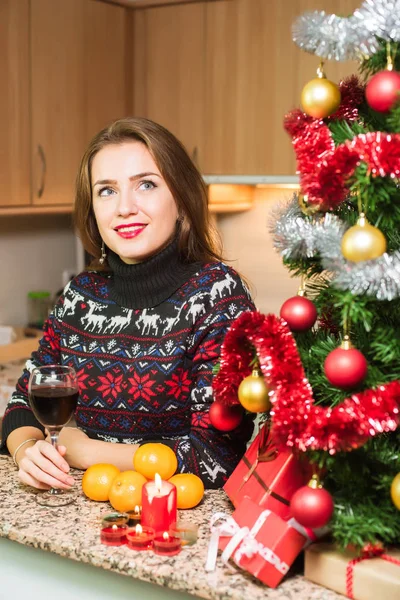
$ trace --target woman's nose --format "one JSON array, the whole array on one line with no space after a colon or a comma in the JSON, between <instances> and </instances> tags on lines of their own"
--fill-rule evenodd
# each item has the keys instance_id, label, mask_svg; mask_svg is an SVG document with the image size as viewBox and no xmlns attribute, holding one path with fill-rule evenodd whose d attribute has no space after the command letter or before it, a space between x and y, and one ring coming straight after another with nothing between
<instances>
[{"instance_id":1,"label":"woman's nose","mask_svg":"<svg viewBox=\"0 0 400 600\"><path fill-rule=\"evenodd\" d=\"M119 215L123 216L127 216L131 214L138 214L138 207L136 199L134 194L130 191L126 190L127 191L121 190L119 196L119 200L117 206L117 211Z\"/></svg>"}]
</instances>

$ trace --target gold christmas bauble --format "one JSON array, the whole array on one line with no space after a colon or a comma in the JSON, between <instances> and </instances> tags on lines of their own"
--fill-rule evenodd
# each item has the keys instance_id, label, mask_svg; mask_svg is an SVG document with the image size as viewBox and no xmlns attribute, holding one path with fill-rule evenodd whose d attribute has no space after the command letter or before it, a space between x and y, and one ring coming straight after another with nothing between
<instances>
[{"instance_id":1,"label":"gold christmas bauble","mask_svg":"<svg viewBox=\"0 0 400 600\"><path fill-rule=\"evenodd\" d=\"M254 369L252 373L241 382L238 389L238 398L243 407L250 412L256 413L269 411L271 407L269 396L269 390L262 375L258 369Z\"/></svg>"},{"instance_id":2,"label":"gold christmas bauble","mask_svg":"<svg viewBox=\"0 0 400 600\"><path fill-rule=\"evenodd\" d=\"M400 509L400 473L398 473L394 478L391 485L391 497L394 504L399 511Z\"/></svg>"},{"instance_id":3,"label":"gold christmas bauble","mask_svg":"<svg viewBox=\"0 0 400 600\"><path fill-rule=\"evenodd\" d=\"M377 228L369 224L366 219L365 215L361 214L357 224L347 230L342 238L341 247L342 253L345 258L350 261L355 262L370 260L380 257L386 250L386 239L383 233Z\"/></svg>"},{"instance_id":4,"label":"gold christmas bauble","mask_svg":"<svg viewBox=\"0 0 400 600\"><path fill-rule=\"evenodd\" d=\"M334 113L339 107L341 100L341 94L338 86L333 82L323 77L317 77L308 82L304 87L301 93L301 101L302 107L305 113L314 118L323 119Z\"/></svg>"}]
</instances>

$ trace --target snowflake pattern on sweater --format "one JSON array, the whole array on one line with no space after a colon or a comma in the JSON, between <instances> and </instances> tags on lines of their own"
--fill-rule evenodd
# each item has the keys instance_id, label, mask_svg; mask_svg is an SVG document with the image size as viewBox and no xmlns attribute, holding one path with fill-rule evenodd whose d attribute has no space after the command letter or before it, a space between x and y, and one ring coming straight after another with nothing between
<instances>
[{"instance_id":1,"label":"snowflake pattern on sweater","mask_svg":"<svg viewBox=\"0 0 400 600\"><path fill-rule=\"evenodd\" d=\"M220 262L206 265L166 300L154 308L132 309L119 306L110 295L110 275L96 272L83 272L68 284L44 327L44 333L38 349L28 362L5 413L3 428L3 441L16 426L31 425L41 428L30 409L27 397L28 373L37 365L54 363L72 366L77 372L80 394L75 417L77 425L91 438L132 444L159 441L169 445L177 455L179 472L191 472L200 476L208 488L221 487L243 454L253 427L251 418L246 417L237 429L229 433L218 432L210 423L208 413L212 400L212 370L219 358L220 348L226 332L233 320L246 310L255 310L247 289L233 269Z\"/></svg>"}]
</instances>

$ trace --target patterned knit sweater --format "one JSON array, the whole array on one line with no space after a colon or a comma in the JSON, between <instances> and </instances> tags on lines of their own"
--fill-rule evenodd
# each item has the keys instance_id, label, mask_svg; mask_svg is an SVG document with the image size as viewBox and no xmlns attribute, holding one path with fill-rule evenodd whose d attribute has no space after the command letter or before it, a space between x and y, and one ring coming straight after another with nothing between
<instances>
[{"instance_id":1,"label":"patterned knit sweater","mask_svg":"<svg viewBox=\"0 0 400 600\"><path fill-rule=\"evenodd\" d=\"M244 285L236 272L221 262L185 265L179 260L175 242L157 255L139 265L127 265L112 253L109 257L111 273L83 272L68 284L44 326L44 333L38 349L29 360L6 410L3 422L3 447L8 434L18 427L32 425L43 430L30 409L27 394L29 372L36 365L57 363L74 367L78 375L80 395L75 415L76 423L90 438L131 444L160 441L170 446L178 457L178 472L192 472L201 477L206 487L214 488L222 486L243 454L253 428L252 420L247 417L237 429L229 433L221 433L210 424L208 413L212 400L212 369L218 360L224 336L232 321L245 310L254 310L254 306Z\"/></svg>"}]
</instances>

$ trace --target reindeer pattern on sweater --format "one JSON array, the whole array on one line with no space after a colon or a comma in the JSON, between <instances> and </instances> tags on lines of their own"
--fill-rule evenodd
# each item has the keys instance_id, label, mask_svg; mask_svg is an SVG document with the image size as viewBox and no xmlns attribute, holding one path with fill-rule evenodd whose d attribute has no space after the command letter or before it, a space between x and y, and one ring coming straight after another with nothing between
<instances>
[{"instance_id":1,"label":"reindeer pattern on sweater","mask_svg":"<svg viewBox=\"0 0 400 600\"><path fill-rule=\"evenodd\" d=\"M229 325L245 310L255 310L247 289L234 270L222 263L211 263L202 268L164 302L152 308L136 309L118 306L109 294L110 275L93 272L83 272L68 284L45 325L39 350L32 355L7 408L5 418L9 423L23 411L28 425L34 424L27 397L27 385L30 369L39 364L59 363L74 367L79 378L80 395L75 416L77 425L91 438L133 444L158 441L168 444L177 454L180 472L191 472L200 476L208 487L219 487L224 483L243 453L253 425L247 418L233 433L222 433L210 425L208 411L212 400L212 368L218 361L222 342Z\"/></svg>"}]
</instances>

